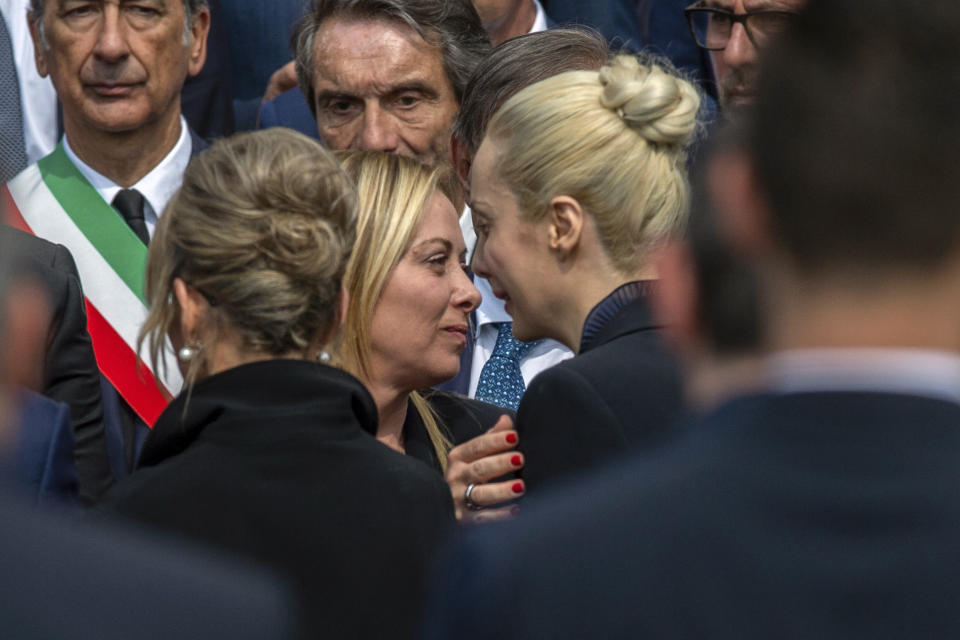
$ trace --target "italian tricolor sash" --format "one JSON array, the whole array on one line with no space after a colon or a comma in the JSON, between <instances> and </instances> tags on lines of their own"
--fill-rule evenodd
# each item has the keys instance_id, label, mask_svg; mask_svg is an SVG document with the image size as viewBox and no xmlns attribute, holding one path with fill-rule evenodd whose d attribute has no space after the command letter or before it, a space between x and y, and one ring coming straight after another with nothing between
<instances>
[{"instance_id":1,"label":"italian tricolor sash","mask_svg":"<svg viewBox=\"0 0 960 640\"><path fill-rule=\"evenodd\" d=\"M141 418L151 426L182 383L177 366L168 352L165 376L161 379L146 362L139 362L136 350L136 336L147 314L143 289L147 250L116 211L106 202L67 157L61 144L53 152L25 170L7 184L0 193L8 224L68 248L76 261L85 297L89 331L100 370Z\"/></svg>"}]
</instances>

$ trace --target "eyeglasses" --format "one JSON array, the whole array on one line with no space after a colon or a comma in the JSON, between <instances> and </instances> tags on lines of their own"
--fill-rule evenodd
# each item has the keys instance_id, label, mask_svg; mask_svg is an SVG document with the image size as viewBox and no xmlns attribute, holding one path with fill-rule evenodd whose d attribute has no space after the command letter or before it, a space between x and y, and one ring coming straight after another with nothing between
<instances>
[{"instance_id":1,"label":"eyeglasses","mask_svg":"<svg viewBox=\"0 0 960 640\"><path fill-rule=\"evenodd\" d=\"M725 49L728 44L735 24L741 23L751 43L758 49L763 48L769 42L773 40L790 26L798 15L793 12L772 10L741 13L736 14L725 9L706 7L702 1L689 6L684 10L691 33L698 46L706 50L717 51Z\"/></svg>"}]
</instances>

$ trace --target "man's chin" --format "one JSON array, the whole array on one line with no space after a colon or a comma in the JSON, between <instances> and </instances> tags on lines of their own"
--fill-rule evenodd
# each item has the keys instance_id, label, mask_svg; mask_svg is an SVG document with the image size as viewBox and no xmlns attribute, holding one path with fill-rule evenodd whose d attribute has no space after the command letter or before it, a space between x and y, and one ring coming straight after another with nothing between
<instances>
[{"instance_id":1,"label":"man's chin","mask_svg":"<svg viewBox=\"0 0 960 640\"><path fill-rule=\"evenodd\" d=\"M723 97L722 104L722 108L725 115L729 118L736 118L738 114L743 112L751 108L756 100L754 94L731 94Z\"/></svg>"}]
</instances>

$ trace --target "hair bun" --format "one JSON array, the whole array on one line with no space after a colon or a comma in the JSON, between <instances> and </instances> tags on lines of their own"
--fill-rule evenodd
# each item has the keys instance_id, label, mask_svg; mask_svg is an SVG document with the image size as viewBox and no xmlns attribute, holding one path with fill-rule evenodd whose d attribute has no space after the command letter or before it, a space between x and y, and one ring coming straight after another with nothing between
<instances>
[{"instance_id":1,"label":"hair bun","mask_svg":"<svg viewBox=\"0 0 960 640\"><path fill-rule=\"evenodd\" d=\"M684 146L691 140L696 127L696 117L700 104L699 93L690 82L666 72L660 64L653 62L643 63L633 56L619 55L608 65L601 69L599 77L602 86L601 103L604 107L613 110L634 130L651 143Z\"/></svg>"}]
</instances>

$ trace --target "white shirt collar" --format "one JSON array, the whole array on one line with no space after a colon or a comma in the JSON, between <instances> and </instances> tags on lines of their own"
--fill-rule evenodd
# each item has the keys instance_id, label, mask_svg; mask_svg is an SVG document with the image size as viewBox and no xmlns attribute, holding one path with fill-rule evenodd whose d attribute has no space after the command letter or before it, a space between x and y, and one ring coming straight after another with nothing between
<instances>
[{"instance_id":1,"label":"white shirt collar","mask_svg":"<svg viewBox=\"0 0 960 640\"><path fill-rule=\"evenodd\" d=\"M146 199L145 218L151 238L159 216L182 182L184 172L191 158L192 144L187 123L181 114L180 121L181 129L179 138L171 151L153 169L130 188L139 191ZM65 135L63 141L64 149L68 157L107 203L111 203L122 187L84 163L73 151Z\"/></svg>"},{"instance_id":2,"label":"white shirt collar","mask_svg":"<svg viewBox=\"0 0 960 640\"><path fill-rule=\"evenodd\" d=\"M783 393L830 391L860 391L898 393L930 397L960 403L960 355L951 352L917 349L839 348L827 349L786 350L772 355L767 359L767 377L772 391Z\"/></svg>"},{"instance_id":3,"label":"white shirt collar","mask_svg":"<svg viewBox=\"0 0 960 640\"><path fill-rule=\"evenodd\" d=\"M534 33L544 31L548 29L545 12L539 0L533 0L536 8L536 18L529 32L530 33Z\"/></svg>"}]
</instances>

